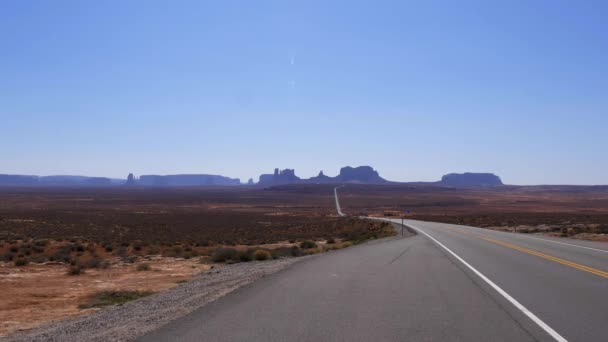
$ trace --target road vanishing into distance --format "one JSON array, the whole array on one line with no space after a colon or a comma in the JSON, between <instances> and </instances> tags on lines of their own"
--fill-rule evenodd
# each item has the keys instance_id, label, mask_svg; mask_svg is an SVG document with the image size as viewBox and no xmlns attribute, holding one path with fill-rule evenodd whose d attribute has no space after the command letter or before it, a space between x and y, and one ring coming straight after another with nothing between
<instances>
[{"instance_id":1,"label":"road vanishing into distance","mask_svg":"<svg viewBox=\"0 0 608 342\"><path fill-rule=\"evenodd\" d=\"M142 337L143 341L608 341L608 245L603 243L499 232L472 227L406 220L406 235L373 241L353 247L308 258L284 270L237 290L189 315Z\"/></svg>"},{"instance_id":2,"label":"road vanishing into distance","mask_svg":"<svg viewBox=\"0 0 608 342\"><path fill-rule=\"evenodd\" d=\"M339 216L347 216L342 212L341 207L339 201L338 192L337 194L337 189L344 186L343 184L342 186L334 187L334 193L336 208L337 212Z\"/></svg>"}]
</instances>

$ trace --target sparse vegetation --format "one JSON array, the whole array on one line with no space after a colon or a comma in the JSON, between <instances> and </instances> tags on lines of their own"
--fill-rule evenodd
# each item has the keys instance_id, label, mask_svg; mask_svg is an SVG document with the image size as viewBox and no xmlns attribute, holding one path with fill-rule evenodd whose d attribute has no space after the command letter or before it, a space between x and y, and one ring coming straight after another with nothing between
<instances>
[{"instance_id":1,"label":"sparse vegetation","mask_svg":"<svg viewBox=\"0 0 608 342\"><path fill-rule=\"evenodd\" d=\"M254 258L259 261L271 259L271 253L265 250L259 249L254 252Z\"/></svg>"},{"instance_id":2,"label":"sparse vegetation","mask_svg":"<svg viewBox=\"0 0 608 342\"><path fill-rule=\"evenodd\" d=\"M79 308L83 309L94 308L102 307L112 305L121 305L130 301L136 300L147 296L152 294L152 292L142 291L103 291L93 296L87 303L79 305Z\"/></svg>"},{"instance_id":3,"label":"sparse vegetation","mask_svg":"<svg viewBox=\"0 0 608 342\"><path fill-rule=\"evenodd\" d=\"M137 265L136 268L137 271L149 271L151 270L151 266L147 263L141 263Z\"/></svg>"},{"instance_id":4,"label":"sparse vegetation","mask_svg":"<svg viewBox=\"0 0 608 342\"><path fill-rule=\"evenodd\" d=\"M236 249L232 248L225 247L223 248L219 248L212 253L211 260L214 262L221 262L234 261L238 260L238 252Z\"/></svg>"},{"instance_id":5,"label":"sparse vegetation","mask_svg":"<svg viewBox=\"0 0 608 342\"><path fill-rule=\"evenodd\" d=\"M300 248L305 249L310 249L318 247L316 246L318 245L314 242L309 240L306 240L300 243Z\"/></svg>"},{"instance_id":6,"label":"sparse vegetation","mask_svg":"<svg viewBox=\"0 0 608 342\"><path fill-rule=\"evenodd\" d=\"M84 270L82 266L78 265L73 265L69 267L68 270L67 274L71 276L75 276L80 275L84 273Z\"/></svg>"},{"instance_id":7,"label":"sparse vegetation","mask_svg":"<svg viewBox=\"0 0 608 342\"><path fill-rule=\"evenodd\" d=\"M14 260L15 266L20 267L25 266L30 262L27 259L23 258L19 258L19 259Z\"/></svg>"}]
</instances>

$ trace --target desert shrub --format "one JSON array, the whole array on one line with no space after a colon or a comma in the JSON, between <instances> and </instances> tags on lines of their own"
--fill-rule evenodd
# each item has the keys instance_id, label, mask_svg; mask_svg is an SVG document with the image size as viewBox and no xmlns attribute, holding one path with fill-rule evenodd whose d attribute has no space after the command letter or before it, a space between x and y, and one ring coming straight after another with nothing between
<instances>
[{"instance_id":1,"label":"desert shrub","mask_svg":"<svg viewBox=\"0 0 608 342\"><path fill-rule=\"evenodd\" d=\"M13 253L17 253L19 251L19 247L14 245L10 247L9 251Z\"/></svg>"},{"instance_id":2,"label":"desert shrub","mask_svg":"<svg viewBox=\"0 0 608 342\"><path fill-rule=\"evenodd\" d=\"M244 251L239 251L238 253L238 257L239 261L244 262L249 262L253 260L253 255L252 251L248 250Z\"/></svg>"},{"instance_id":3,"label":"desert shrub","mask_svg":"<svg viewBox=\"0 0 608 342\"><path fill-rule=\"evenodd\" d=\"M122 258L123 262L131 263L135 263L138 259L138 257L136 256L130 256Z\"/></svg>"},{"instance_id":4,"label":"desert shrub","mask_svg":"<svg viewBox=\"0 0 608 342\"><path fill-rule=\"evenodd\" d=\"M88 268L100 268L101 262L102 264L102 259L96 256L87 261L87 262L83 264L83 267Z\"/></svg>"},{"instance_id":5,"label":"desert shrub","mask_svg":"<svg viewBox=\"0 0 608 342\"><path fill-rule=\"evenodd\" d=\"M42 255L38 254L40 255L36 255L29 258L29 261L33 263L43 263L47 261L48 259L46 256Z\"/></svg>"},{"instance_id":6,"label":"desert shrub","mask_svg":"<svg viewBox=\"0 0 608 342\"><path fill-rule=\"evenodd\" d=\"M150 246L149 248L148 246L147 254L150 255L157 255L161 253L161 251L159 247L157 246Z\"/></svg>"},{"instance_id":7,"label":"desert shrub","mask_svg":"<svg viewBox=\"0 0 608 342\"><path fill-rule=\"evenodd\" d=\"M328 239L327 240L327 244L335 244L335 242L336 242L334 238L330 238Z\"/></svg>"},{"instance_id":8,"label":"desert shrub","mask_svg":"<svg viewBox=\"0 0 608 342\"><path fill-rule=\"evenodd\" d=\"M117 257L125 258L127 256L128 252L127 248L123 246L120 247L114 251L114 255L119 256Z\"/></svg>"},{"instance_id":9,"label":"desert shrub","mask_svg":"<svg viewBox=\"0 0 608 342\"><path fill-rule=\"evenodd\" d=\"M136 268L137 271L150 271L151 269L150 265L147 263L141 263L137 265Z\"/></svg>"},{"instance_id":10,"label":"desert shrub","mask_svg":"<svg viewBox=\"0 0 608 342\"><path fill-rule=\"evenodd\" d=\"M24 266L25 266L30 262L27 259L23 258L19 258L14 261L15 266L19 267Z\"/></svg>"},{"instance_id":11,"label":"desert shrub","mask_svg":"<svg viewBox=\"0 0 608 342\"><path fill-rule=\"evenodd\" d=\"M71 265L68 270L67 275L74 276L80 275L84 273L84 269L79 265Z\"/></svg>"},{"instance_id":12,"label":"desert shrub","mask_svg":"<svg viewBox=\"0 0 608 342\"><path fill-rule=\"evenodd\" d=\"M109 253L113 251L113 247L112 244L106 244L103 246L105 251Z\"/></svg>"},{"instance_id":13,"label":"desert shrub","mask_svg":"<svg viewBox=\"0 0 608 342\"><path fill-rule=\"evenodd\" d=\"M317 246L315 242L308 240L306 240L300 243L300 248L305 249L307 249L316 248Z\"/></svg>"},{"instance_id":14,"label":"desert shrub","mask_svg":"<svg viewBox=\"0 0 608 342\"><path fill-rule=\"evenodd\" d=\"M280 247L272 250L271 252L273 259L276 259L280 257L297 257L301 255L301 251L299 247L297 246L293 246L289 247Z\"/></svg>"},{"instance_id":15,"label":"desert shrub","mask_svg":"<svg viewBox=\"0 0 608 342\"><path fill-rule=\"evenodd\" d=\"M71 247L66 245L61 247L55 251L55 253L50 257L51 261L53 261L69 263L73 260L70 254L71 248Z\"/></svg>"},{"instance_id":16,"label":"desert shrub","mask_svg":"<svg viewBox=\"0 0 608 342\"><path fill-rule=\"evenodd\" d=\"M141 251L142 249L142 244L141 242L137 242L133 244L133 250L136 251Z\"/></svg>"},{"instance_id":17,"label":"desert shrub","mask_svg":"<svg viewBox=\"0 0 608 342\"><path fill-rule=\"evenodd\" d=\"M210 259L214 262L225 262L230 260L234 260L233 261L238 259L238 252L236 249L232 248L227 248L223 247L225 248L220 248L214 251Z\"/></svg>"},{"instance_id":18,"label":"desert shrub","mask_svg":"<svg viewBox=\"0 0 608 342\"><path fill-rule=\"evenodd\" d=\"M44 239L38 239L34 241L34 245L40 247L44 247L48 245L48 240Z\"/></svg>"},{"instance_id":19,"label":"desert shrub","mask_svg":"<svg viewBox=\"0 0 608 342\"><path fill-rule=\"evenodd\" d=\"M297 241L294 239L289 239L289 241L288 239L289 243L294 243Z\"/></svg>"},{"instance_id":20,"label":"desert shrub","mask_svg":"<svg viewBox=\"0 0 608 342\"><path fill-rule=\"evenodd\" d=\"M271 253L266 250L263 250L259 249L254 252L254 256L255 260L261 261L263 260L267 260L271 258Z\"/></svg>"},{"instance_id":21,"label":"desert shrub","mask_svg":"<svg viewBox=\"0 0 608 342\"><path fill-rule=\"evenodd\" d=\"M15 258L15 254L13 252L9 251L6 251L2 257L2 260L7 262L11 261Z\"/></svg>"},{"instance_id":22,"label":"desert shrub","mask_svg":"<svg viewBox=\"0 0 608 342\"><path fill-rule=\"evenodd\" d=\"M144 291L104 291L94 295L89 299L88 303L80 305L79 308L83 309L101 307L111 305L120 305L152 294L152 292Z\"/></svg>"},{"instance_id":23,"label":"desert shrub","mask_svg":"<svg viewBox=\"0 0 608 342\"><path fill-rule=\"evenodd\" d=\"M206 247L210 246L210 242L207 240L203 240L196 243L198 244L195 245L202 247Z\"/></svg>"},{"instance_id":24,"label":"desert shrub","mask_svg":"<svg viewBox=\"0 0 608 342\"><path fill-rule=\"evenodd\" d=\"M184 252L184 251L183 247L179 246L173 246L171 250L173 256L178 257L182 256Z\"/></svg>"}]
</instances>

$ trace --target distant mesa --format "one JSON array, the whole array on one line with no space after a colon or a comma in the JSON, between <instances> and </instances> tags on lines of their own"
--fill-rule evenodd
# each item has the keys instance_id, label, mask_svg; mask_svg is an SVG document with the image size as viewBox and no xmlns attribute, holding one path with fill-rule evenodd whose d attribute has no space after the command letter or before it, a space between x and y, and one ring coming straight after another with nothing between
<instances>
[{"instance_id":1,"label":"distant mesa","mask_svg":"<svg viewBox=\"0 0 608 342\"><path fill-rule=\"evenodd\" d=\"M465 173L459 174L455 173L451 173L443 176L439 184L443 186L458 187L484 187L499 186L503 185L502 180L497 176L491 173Z\"/></svg>"},{"instance_id":2,"label":"distant mesa","mask_svg":"<svg viewBox=\"0 0 608 342\"><path fill-rule=\"evenodd\" d=\"M255 184L253 178L249 178L248 183L247 181L247 185L253 185Z\"/></svg>"},{"instance_id":3,"label":"distant mesa","mask_svg":"<svg viewBox=\"0 0 608 342\"><path fill-rule=\"evenodd\" d=\"M348 183L380 184L383 184L389 182L379 176L379 173L369 166L360 166L355 168L347 166L340 169L340 174L336 177L338 181Z\"/></svg>"},{"instance_id":4,"label":"distant mesa","mask_svg":"<svg viewBox=\"0 0 608 342\"><path fill-rule=\"evenodd\" d=\"M65 186L69 187L74 186L87 186L91 187L106 186L111 186L118 180L102 177L97 177L75 176L67 175L45 176L15 175L0 175L0 186Z\"/></svg>"},{"instance_id":5,"label":"distant mesa","mask_svg":"<svg viewBox=\"0 0 608 342\"><path fill-rule=\"evenodd\" d=\"M112 183L111 179L103 177L91 177L84 180L85 184L91 186L108 186L112 185Z\"/></svg>"},{"instance_id":6,"label":"distant mesa","mask_svg":"<svg viewBox=\"0 0 608 342\"><path fill-rule=\"evenodd\" d=\"M9 185L13 186L22 185L36 185L38 182L38 176L16 175L0 174L0 185Z\"/></svg>"},{"instance_id":7,"label":"distant mesa","mask_svg":"<svg viewBox=\"0 0 608 342\"><path fill-rule=\"evenodd\" d=\"M138 181L138 184L144 186L197 186L220 185L240 185L240 179L236 178L231 178L218 175L198 174L182 174L180 175L141 175Z\"/></svg>"}]
</instances>

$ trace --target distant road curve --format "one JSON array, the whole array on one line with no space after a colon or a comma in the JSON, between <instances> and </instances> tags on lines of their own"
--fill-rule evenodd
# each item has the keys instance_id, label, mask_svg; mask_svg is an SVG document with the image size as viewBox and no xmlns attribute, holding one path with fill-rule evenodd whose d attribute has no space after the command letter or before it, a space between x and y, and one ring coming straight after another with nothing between
<instances>
[{"instance_id":1,"label":"distant road curve","mask_svg":"<svg viewBox=\"0 0 608 342\"><path fill-rule=\"evenodd\" d=\"M337 189L341 187L343 187L346 185L341 185L334 188L334 192L336 207L337 212L339 216L346 216L341 210L341 208L339 202L338 196Z\"/></svg>"}]
</instances>

